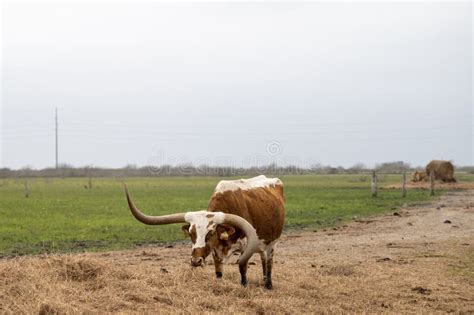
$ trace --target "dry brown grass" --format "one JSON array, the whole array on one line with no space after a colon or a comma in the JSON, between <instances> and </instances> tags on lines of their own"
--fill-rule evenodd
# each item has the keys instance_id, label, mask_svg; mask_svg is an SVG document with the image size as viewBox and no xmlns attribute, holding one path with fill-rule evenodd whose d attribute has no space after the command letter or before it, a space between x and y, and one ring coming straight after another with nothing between
<instances>
[{"instance_id":1,"label":"dry brown grass","mask_svg":"<svg viewBox=\"0 0 474 315\"><path fill-rule=\"evenodd\" d=\"M401 216L381 216L368 223L355 222L344 228L329 232L307 232L285 236L276 252L274 270L274 290L269 291L263 288L259 258L255 257L249 269L249 288L239 286L238 268L234 265L227 266L222 280L215 280L213 266L192 269L187 265L190 246L178 245L173 248L152 247L144 249L106 253L25 257L0 261L0 313L50 314L81 313L244 313L268 314L325 313L474 313L474 281L472 277L474 245L474 209L470 206L474 200L471 192L446 195L431 208L404 209ZM444 219L450 219L453 224L444 224ZM439 210L439 204L446 205Z\"/></svg>"}]
</instances>

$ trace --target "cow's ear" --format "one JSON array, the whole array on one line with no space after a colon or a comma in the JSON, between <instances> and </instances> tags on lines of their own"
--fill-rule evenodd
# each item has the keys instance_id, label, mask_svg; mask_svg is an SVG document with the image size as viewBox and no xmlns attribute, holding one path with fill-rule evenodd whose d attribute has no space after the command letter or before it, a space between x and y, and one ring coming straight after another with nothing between
<instances>
[{"instance_id":1,"label":"cow's ear","mask_svg":"<svg viewBox=\"0 0 474 315\"><path fill-rule=\"evenodd\" d=\"M186 224L181 227L183 232L187 235L189 236L190 234L189 232L190 224Z\"/></svg>"},{"instance_id":2,"label":"cow's ear","mask_svg":"<svg viewBox=\"0 0 474 315\"><path fill-rule=\"evenodd\" d=\"M224 224L222 224L221 226L220 224L218 231L219 235L219 239L224 240L228 240L230 236L234 234L235 232L235 228L232 226Z\"/></svg>"}]
</instances>

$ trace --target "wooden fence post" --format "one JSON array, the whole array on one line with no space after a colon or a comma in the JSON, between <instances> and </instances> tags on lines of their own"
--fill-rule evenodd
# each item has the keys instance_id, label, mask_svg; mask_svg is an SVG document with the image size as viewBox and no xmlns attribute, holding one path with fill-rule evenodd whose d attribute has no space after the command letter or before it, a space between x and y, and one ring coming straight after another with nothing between
<instances>
[{"instance_id":1,"label":"wooden fence post","mask_svg":"<svg viewBox=\"0 0 474 315\"><path fill-rule=\"evenodd\" d=\"M372 197L377 197L377 179L376 173L377 172L373 171L372 176L372 180L371 187Z\"/></svg>"},{"instance_id":2,"label":"wooden fence post","mask_svg":"<svg viewBox=\"0 0 474 315\"><path fill-rule=\"evenodd\" d=\"M430 176L430 196L434 196L435 194L435 179L434 172L432 169L429 176Z\"/></svg>"},{"instance_id":3,"label":"wooden fence post","mask_svg":"<svg viewBox=\"0 0 474 315\"><path fill-rule=\"evenodd\" d=\"M25 180L24 187L24 194L25 198L28 198L29 197L29 193L28 182L29 181Z\"/></svg>"},{"instance_id":4,"label":"wooden fence post","mask_svg":"<svg viewBox=\"0 0 474 315\"><path fill-rule=\"evenodd\" d=\"M402 181L402 197L405 198L407 193L406 186L406 172L403 172Z\"/></svg>"}]
</instances>

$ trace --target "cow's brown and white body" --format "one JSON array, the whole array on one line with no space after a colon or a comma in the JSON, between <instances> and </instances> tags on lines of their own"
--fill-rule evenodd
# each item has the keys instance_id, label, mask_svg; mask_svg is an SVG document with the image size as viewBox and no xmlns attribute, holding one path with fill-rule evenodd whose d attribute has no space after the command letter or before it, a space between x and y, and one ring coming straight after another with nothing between
<instances>
[{"instance_id":1,"label":"cow's brown and white body","mask_svg":"<svg viewBox=\"0 0 474 315\"><path fill-rule=\"evenodd\" d=\"M157 223L152 223L153 218L142 214L132 203L127 191L130 209L137 219L147 224L164 224L181 222L180 220L187 222L182 228L191 238L193 245L191 265L195 266L203 266L207 256L212 254L217 278L222 277L224 263L236 252L243 252L238 262L243 286L247 284L246 272L249 258L254 253L258 252L261 256L264 279L266 288L272 288L271 274L272 270L273 248L282 232L285 214L284 205L285 201L282 182L277 178L268 178L262 175L254 178L219 182L209 202L207 210L191 212L187 212L177 219L175 215L156 217Z\"/></svg>"},{"instance_id":2,"label":"cow's brown and white body","mask_svg":"<svg viewBox=\"0 0 474 315\"><path fill-rule=\"evenodd\" d=\"M271 279L271 275L273 252L273 247L283 231L285 213L284 208L284 201L283 184L278 178L266 178L264 175L245 180L227 181L221 181L217 186L214 193L211 198L207 210L211 212L218 211L237 215L245 219L255 228L260 242L259 246L266 288L272 286ZM217 250L217 255L213 255L217 276L222 275L222 262L231 255L234 248L240 249L239 241L245 236L238 230L228 244L221 244ZM241 270L242 278L246 270ZM247 282L243 277L242 282Z\"/></svg>"}]
</instances>

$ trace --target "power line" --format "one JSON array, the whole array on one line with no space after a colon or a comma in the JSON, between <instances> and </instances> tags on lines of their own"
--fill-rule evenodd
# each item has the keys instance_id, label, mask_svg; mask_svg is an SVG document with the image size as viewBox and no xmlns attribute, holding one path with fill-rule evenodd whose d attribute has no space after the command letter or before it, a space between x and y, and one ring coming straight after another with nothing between
<instances>
[{"instance_id":1,"label":"power line","mask_svg":"<svg viewBox=\"0 0 474 315\"><path fill-rule=\"evenodd\" d=\"M56 106L55 111L55 161L56 169L58 169L58 111Z\"/></svg>"}]
</instances>

